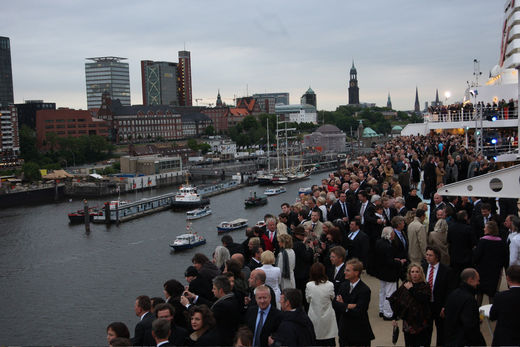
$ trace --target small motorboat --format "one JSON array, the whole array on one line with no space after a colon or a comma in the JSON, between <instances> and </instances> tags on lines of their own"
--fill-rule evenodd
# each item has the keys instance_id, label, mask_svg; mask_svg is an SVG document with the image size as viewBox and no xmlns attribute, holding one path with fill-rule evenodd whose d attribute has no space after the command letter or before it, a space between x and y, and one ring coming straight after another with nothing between
<instances>
[{"instance_id":1,"label":"small motorboat","mask_svg":"<svg viewBox=\"0 0 520 347\"><path fill-rule=\"evenodd\" d=\"M217 227L218 232L226 232L235 230L247 227L248 220L246 219L240 218L229 222L225 221L221 222Z\"/></svg>"},{"instance_id":2,"label":"small motorboat","mask_svg":"<svg viewBox=\"0 0 520 347\"><path fill-rule=\"evenodd\" d=\"M208 207L210 206L207 206L193 210L187 211L186 214L186 219L189 220L193 220L201 218L209 215L212 214L212 210Z\"/></svg>"},{"instance_id":3,"label":"small motorboat","mask_svg":"<svg viewBox=\"0 0 520 347\"><path fill-rule=\"evenodd\" d=\"M302 194L309 195L313 192L312 191L311 187L300 187L298 191L298 195Z\"/></svg>"},{"instance_id":4,"label":"small motorboat","mask_svg":"<svg viewBox=\"0 0 520 347\"><path fill-rule=\"evenodd\" d=\"M179 235L170 245L171 248L176 251L180 250L189 249L202 245L206 243L206 239L204 237L192 232L191 223L186 227L188 233Z\"/></svg>"},{"instance_id":5,"label":"small motorboat","mask_svg":"<svg viewBox=\"0 0 520 347\"><path fill-rule=\"evenodd\" d=\"M285 187L281 186L283 187L272 188L266 189L264 192L265 195L268 196L279 195L277 194L285 193L286 191Z\"/></svg>"},{"instance_id":6,"label":"small motorboat","mask_svg":"<svg viewBox=\"0 0 520 347\"><path fill-rule=\"evenodd\" d=\"M85 222L85 214L84 209L80 209L75 212L72 212L68 214L69 222L72 224L80 224ZM89 207L89 217L90 221L93 221L94 217L103 215L103 212L99 210L99 209L95 207L91 207L90 209Z\"/></svg>"},{"instance_id":7,"label":"small motorboat","mask_svg":"<svg viewBox=\"0 0 520 347\"><path fill-rule=\"evenodd\" d=\"M265 195L257 196L256 192L255 191L252 195L245 200L245 208L259 206L267 204L267 198Z\"/></svg>"}]
</instances>

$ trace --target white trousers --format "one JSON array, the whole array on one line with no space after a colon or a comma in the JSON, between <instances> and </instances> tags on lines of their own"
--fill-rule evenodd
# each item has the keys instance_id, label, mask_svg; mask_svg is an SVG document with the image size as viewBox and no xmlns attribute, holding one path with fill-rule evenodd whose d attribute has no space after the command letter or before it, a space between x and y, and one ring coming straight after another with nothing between
<instances>
[{"instance_id":1,"label":"white trousers","mask_svg":"<svg viewBox=\"0 0 520 347\"><path fill-rule=\"evenodd\" d=\"M379 301L379 312L383 313L385 317L389 318L393 316L393 312L390 306L389 302L386 298L391 296L395 292L397 288L397 282L388 282L380 280Z\"/></svg>"}]
</instances>

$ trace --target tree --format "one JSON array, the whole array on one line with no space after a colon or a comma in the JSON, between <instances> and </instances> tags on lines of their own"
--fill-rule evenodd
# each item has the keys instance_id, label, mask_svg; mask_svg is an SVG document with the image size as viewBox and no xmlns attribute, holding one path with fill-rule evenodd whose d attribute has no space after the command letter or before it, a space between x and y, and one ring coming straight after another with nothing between
<instances>
[{"instance_id":1,"label":"tree","mask_svg":"<svg viewBox=\"0 0 520 347\"><path fill-rule=\"evenodd\" d=\"M187 142L187 146L194 151L198 151L199 150L199 146L196 140L192 138L189 138Z\"/></svg>"},{"instance_id":2,"label":"tree","mask_svg":"<svg viewBox=\"0 0 520 347\"><path fill-rule=\"evenodd\" d=\"M246 132L257 127L258 127L258 123L255 117L251 115L249 115L245 117L241 123L244 131L246 131Z\"/></svg>"},{"instance_id":3,"label":"tree","mask_svg":"<svg viewBox=\"0 0 520 347\"><path fill-rule=\"evenodd\" d=\"M24 124L21 128L19 135L21 151L21 156L26 162L33 161L38 161L39 155L36 144L36 135L34 131L26 125Z\"/></svg>"},{"instance_id":4,"label":"tree","mask_svg":"<svg viewBox=\"0 0 520 347\"><path fill-rule=\"evenodd\" d=\"M198 147L202 154L205 154L211 150L211 146L207 143L201 143Z\"/></svg>"},{"instance_id":5,"label":"tree","mask_svg":"<svg viewBox=\"0 0 520 347\"><path fill-rule=\"evenodd\" d=\"M215 135L215 128L211 125L207 126L204 130L204 135L208 136L212 136Z\"/></svg>"},{"instance_id":6,"label":"tree","mask_svg":"<svg viewBox=\"0 0 520 347\"><path fill-rule=\"evenodd\" d=\"M24 176L24 179L28 181L35 181L41 179L41 174L39 170L39 165L35 162L26 162L23 166L22 168Z\"/></svg>"}]
</instances>

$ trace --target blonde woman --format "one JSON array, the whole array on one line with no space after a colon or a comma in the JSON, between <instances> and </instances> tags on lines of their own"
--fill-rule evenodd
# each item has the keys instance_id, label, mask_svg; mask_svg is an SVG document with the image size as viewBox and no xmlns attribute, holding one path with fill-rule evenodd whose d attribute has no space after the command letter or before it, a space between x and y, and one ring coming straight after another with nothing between
<instances>
[{"instance_id":1,"label":"blonde woman","mask_svg":"<svg viewBox=\"0 0 520 347\"><path fill-rule=\"evenodd\" d=\"M295 280L294 273L295 261L296 259L294 250L292 249L293 245L292 237L287 234L280 234L277 238L280 247L280 251L278 254L275 265L280 269L281 273L281 280L280 284L281 290L288 288L295 288Z\"/></svg>"},{"instance_id":2,"label":"blonde woman","mask_svg":"<svg viewBox=\"0 0 520 347\"><path fill-rule=\"evenodd\" d=\"M282 280L280 268L273 266L275 262L275 257L272 251L264 251L261 255L261 260L262 266L258 268L264 271L266 275L266 279L265 284L272 288L276 295L276 299L277 307L280 308L280 302L279 304L281 294L280 285L281 280Z\"/></svg>"}]
</instances>

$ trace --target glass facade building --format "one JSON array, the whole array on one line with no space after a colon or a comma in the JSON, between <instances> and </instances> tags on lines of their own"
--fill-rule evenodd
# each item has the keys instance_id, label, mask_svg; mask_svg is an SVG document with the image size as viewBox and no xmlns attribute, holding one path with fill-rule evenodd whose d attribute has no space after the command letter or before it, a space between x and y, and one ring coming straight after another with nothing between
<instances>
[{"instance_id":1,"label":"glass facade building","mask_svg":"<svg viewBox=\"0 0 520 347\"><path fill-rule=\"evenodd\" d=\"M179 105L177 85L177 63L169 62L156 62L147 60L141 62L142 88L144 105L170 105L177 106Z\"/></svg>"},{"instance_id":2,"label":"glass facade building","mask_svg":"<svg viewBox=\"0 0 520 347\"><path fill-rule=\"evenodd\" d=\"M13 88L12 69L11 62L10 41L8 37L0 37L0 109L7 109L8 105L14 103Z\"/></svg>"},{"instance_id":3,"label":"glass facade building","mask_svg":"<svg viewBox=\"0 0 520 347\"><path fill-rule=\"evenodd\" d=\"M87 108L99 108L102 103L102 97L103 93L107 92L113 100L119 99L124 106L130 106L130 91L129 64L121 61L127 58L111 57L98 57L96 58L87 58L90 62L85 63L86 86L87 96Z\"/></svg>"}]
</instances>

